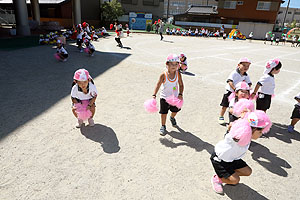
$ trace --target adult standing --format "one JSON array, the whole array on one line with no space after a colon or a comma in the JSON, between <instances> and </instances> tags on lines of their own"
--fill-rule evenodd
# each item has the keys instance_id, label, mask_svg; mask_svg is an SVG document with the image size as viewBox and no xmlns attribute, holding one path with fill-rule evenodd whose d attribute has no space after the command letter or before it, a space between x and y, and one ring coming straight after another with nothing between
<instances>
[{"instance_id":1,"label":"adult standing","mask_svg":"<svg viewBox=\"0 0 300 200\"><path fill-rule=\"evenodd\" d=\"M161 40L163 40L163 36L162 36L164 29L164 22L160 21L159 33L161 37Z\"/></svg>"}]
</instances>

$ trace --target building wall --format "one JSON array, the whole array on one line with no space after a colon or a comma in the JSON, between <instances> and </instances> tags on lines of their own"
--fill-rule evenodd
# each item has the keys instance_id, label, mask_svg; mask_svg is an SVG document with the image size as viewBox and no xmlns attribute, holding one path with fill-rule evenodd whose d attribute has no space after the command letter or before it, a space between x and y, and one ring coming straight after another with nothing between
<instances>
[{"instance_id":1,"label":"building wall","mask_svg":"<svg viewBox=\"0 0 300 200\"><path fill-rule=\"evenodd\" d=\"M155 19L163 17L164 1L165 0L120 0L121 4L125 11L125 14L127 14L130 12L137 12L152 13L153 19Z\"/></svg>"},{"instance_id":2,"label":"building wall","mask_svg":"<svg viewBox=\"0 0 300 200\"><path fill-rule=\"evenodd\" d=\"M300 8L289 8L287 13L285 23L292 23L295 19L297 23L300 23ZM276 21L276 24L281 25L282 25L286 11L287 8L285 7L280 7Z\"/></svg>"},{"instance_id":3,"label":"building wall","mask_svg":"<svg viewBox=\"0 0 300 200\"><path fill-rule=\"evenodd\" d=\"M218 7L219 16L223 18L229 18L234 19L234 23L238 23L239 21L243 21L262 22L274 24L276 20L277 15L281 2L281 0L240 0L242 1L236 0L219 0ZM265 7L261 8L258 8L258 3L266 3ZM265 10L260 10L260 9L264 9Z\"/></svg>"}]
</instances>

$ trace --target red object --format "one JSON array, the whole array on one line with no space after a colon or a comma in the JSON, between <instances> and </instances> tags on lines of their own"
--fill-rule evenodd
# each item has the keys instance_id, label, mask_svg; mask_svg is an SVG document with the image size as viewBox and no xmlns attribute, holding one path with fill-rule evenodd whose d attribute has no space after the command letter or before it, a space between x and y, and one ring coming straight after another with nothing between
<instances>
[{"instance_id":1,"label":"red object","mask_svg":"<svg viewBox=\"0 0 300 200\"><path fill-rule=\"evenodd\" d=\"M101 36L105 35L103 34L105 33L101 32Z\"/></svg>"},{"instance_id":2,"label":"red object","mask_svg":"<svg viewBox=\"0 0 300 200\"><path fill-rule=\"evenodd\" d=\"M113 24L110 24L110 31L113 27Z\"/></svg>"},{"instance_id":3,"label":"red object","mask_svg":"<svg viewBox=\"0 0 300 200\"><path fill-rule=\"evenodd\" d=\"M158 22L156 21L153 23L156 24Z\"/></svg>"},{"instance_id":4,"label":"red object","mask_svg":"<svg viewBox=\"0 0 300 200\"><path fill-rule=\"evenodd\" d=\"M86 27L86 22L83 22L82 25L84 27Z\"/></svg>"},{"instance_id":5,"label":"red object","mask_svg":"<svg viewBox=\"0 0 300 200\"><path fill-rule=\"evenodd\" d=\"M158 23L160 23L160 21L162 20L158 19Z\"/></svg>"}]
</instances>

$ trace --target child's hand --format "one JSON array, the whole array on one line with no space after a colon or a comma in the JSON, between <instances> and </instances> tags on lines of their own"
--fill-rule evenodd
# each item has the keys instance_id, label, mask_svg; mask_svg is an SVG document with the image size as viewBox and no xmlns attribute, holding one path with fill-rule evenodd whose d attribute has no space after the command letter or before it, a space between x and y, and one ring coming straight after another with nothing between
<instances>
[{"instance_id":1,"label":"child's hand","mask_svg":"<svg viewBox=\"0 0 300 200\"><path fill-rule=\"evenodd\" d=\"M93 106L89 105L87 106L87 110L91 110L91 107Z\"/></svg>"},{"instance_id":2,"label":"child's hand","mask_svg":"<svg viewBox=\"0 0 300 200\"><path fill-rule=\"evenodd\" d=\"M179 94L178 99L183 100L183 96L181 94L180 96Z\"/></svg>"},{"instance_id":3,"label":"child's hand","mask_svg":"<svg viewBox=\"0 0 300 200\"><path fill-rule=\"evenodd\" d=\"M250 97L250 99L254 99L256 95L255 93L252 93Z\"/></svg>"}]
</instances>

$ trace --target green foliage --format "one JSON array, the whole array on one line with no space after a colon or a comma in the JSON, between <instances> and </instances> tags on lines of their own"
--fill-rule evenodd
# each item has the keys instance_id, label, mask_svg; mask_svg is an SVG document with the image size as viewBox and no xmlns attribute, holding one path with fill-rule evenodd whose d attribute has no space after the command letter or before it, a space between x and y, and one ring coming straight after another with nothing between
<instances>
[{"instance_id":1,"label":"green foliage","mask_svg":"<svg viewBox=\"0 0 300 200\"><path fill-rule=\"evenodd\" d=\"M290 26L291 28L295 28L296 26L296 20L294 20L291 24Z\"/></svg>"},{"instance_id":2,"label":"green foliage","mask_svg":"<svg viewBox=\"0 0 300 200\"><path fill-rule=\"evenodd\" d=\"M120 3L116 0L113 0L109 2L104 2L102 6L102 12L104 19L104 21L107 21L112 22L117 20L118 18L119 17L123 15L124 13L123 9Z\"/></svg>"}]
</instances>

